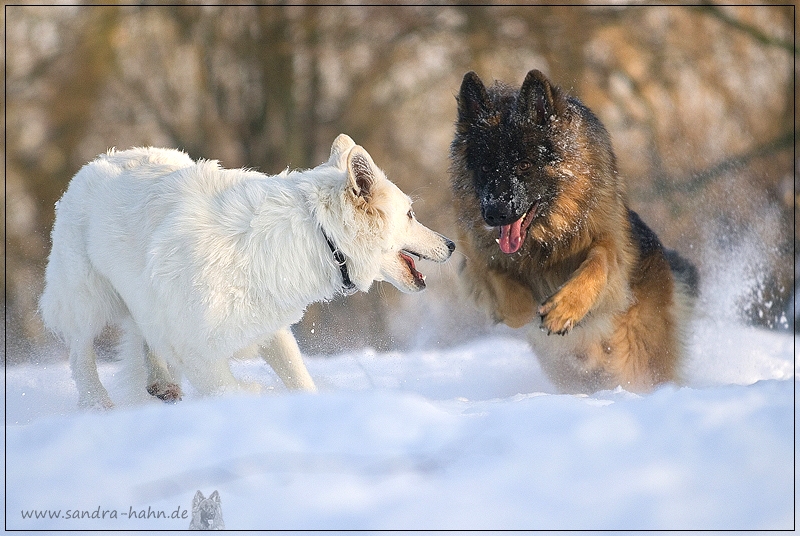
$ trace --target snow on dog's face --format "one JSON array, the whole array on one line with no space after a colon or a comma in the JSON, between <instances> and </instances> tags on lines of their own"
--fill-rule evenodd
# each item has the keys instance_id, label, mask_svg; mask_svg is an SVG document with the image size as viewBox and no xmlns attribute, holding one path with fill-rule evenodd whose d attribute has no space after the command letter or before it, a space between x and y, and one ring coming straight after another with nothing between
<instances>
[{"instance_id":1,"label":"snow on dog's face","mask_svg":"<svg viewBox=\"0 0 800 536\"><path fill-rule=\"evenodd\" d=\"M364 240L370 252L351 248L345 252L357 268L372 264L371 280L388 281L403 292L416 292L425 289L425 276L417 270L414 259L426 259L441 263L447 260L455 249L454 242L418 223L411 206L411 199L389 180L375 164L369 154L345 135L340 135L333 143L330 162L347 171L346 202L353 206L353 217L358 229L354 238L356 242ZM379 253L379 265L364 260Z\"/></svg>"}]
</instances>

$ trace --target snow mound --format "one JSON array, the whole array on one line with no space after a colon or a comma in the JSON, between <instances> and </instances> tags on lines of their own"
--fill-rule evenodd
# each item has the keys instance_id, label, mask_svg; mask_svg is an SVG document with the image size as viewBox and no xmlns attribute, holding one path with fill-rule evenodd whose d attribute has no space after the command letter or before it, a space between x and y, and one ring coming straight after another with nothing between
<instances>
[{"instance_id":1,"label":"snow mound","mask_svg":"<svg viewBox=\"0 0 800 536\"><path fill-rule=\"evenodd\" d=\"M75 391L65 362L9 367L6 376L6 528L11 529L188 529L194 493L219 491L226 529L788 529L794 525L794 336L784 333L699 321L692 340L685 387L666 386L645 397L618 390L587 396L559 395L546 379L526 343L510 336L479 339L455 348L386 353L367 350L307 359L309 369L322 391L315 395L288 393L266 364L256 361L234 362L235 375L264 385L267 395L200 398L188 388L183 401L170 406L127 390L120 363L101 363L101 377L119 408L105 413L77 412Z\"/></svg>"}]
</instances>

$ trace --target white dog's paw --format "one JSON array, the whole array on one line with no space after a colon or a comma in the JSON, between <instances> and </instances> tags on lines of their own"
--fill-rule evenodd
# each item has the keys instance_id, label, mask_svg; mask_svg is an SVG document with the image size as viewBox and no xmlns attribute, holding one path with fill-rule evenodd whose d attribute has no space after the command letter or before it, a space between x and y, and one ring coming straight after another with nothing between
<instances>
[{"instance_id":1,"label":"white dog's paw","mask_svg":"<svg viewBox=\"0 0 800 536\"><path fill-rule=\"evenodd\" d=\"M147 387L147 393L168 403L176 403L182 399L182 392L180 386L174 383L167 382L167 383L156 382Z\"/></svg>"}]
</instances>

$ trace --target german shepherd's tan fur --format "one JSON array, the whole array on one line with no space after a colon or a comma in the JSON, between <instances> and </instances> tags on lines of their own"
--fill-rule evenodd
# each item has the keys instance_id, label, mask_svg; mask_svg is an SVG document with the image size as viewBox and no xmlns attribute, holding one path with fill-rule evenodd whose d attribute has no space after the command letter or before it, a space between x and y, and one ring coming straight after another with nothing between
<instances>
[{"instance_id":1,"label":"german shepherd's tan fur","mask_svg":"<svg viewBox=\"0 0 800 536\"><path fill-rule=\"evenodd\" d=\"M589 392L621 386L633 392L647 392L660 383L678 381L686 326L696 292L697 273L693 266L672 251L665 250L654 233L629 208L607 132L591 111L534 70L529 73L519 91L498 82L487 89L474 73L465 74L458 100L459 117L451 150L454 202L459 224L459 246L464 256L461 274L467 292L494 320L518 328L529 325L528 338L543 368L556 386L567 392Z\"/></svg>"}]
</instances>

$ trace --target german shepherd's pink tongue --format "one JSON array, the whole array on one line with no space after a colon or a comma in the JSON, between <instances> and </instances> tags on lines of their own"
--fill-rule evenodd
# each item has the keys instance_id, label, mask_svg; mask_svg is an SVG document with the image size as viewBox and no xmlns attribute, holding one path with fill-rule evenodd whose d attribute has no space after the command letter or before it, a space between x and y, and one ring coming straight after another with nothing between
<instances>
[{"instance_id":1,"label":"german shepherd's pink tongue","mask_svg":"<svg viewBox=\"0 0 800 536\"><path fill-rule=\"evenodd\" d=\"M538 214L540 203L538 199L525 214L516 221L508 225L500 226L500 237L497 241L500 248L505 254L512 254L517 252L521 247L525 239L527 231L531 224Z\"/></svg>"},{"instance_id":2,"label":"german shepherd's pink tongue","mask_svg":"<svg viewBox=\"0 0 800 536\"><path fill-rule=\"evenodd\" d=\"M524 236L523 237L522 225L524 216L518 220L508 225L501 226L501 231L500 238L498 242L500 249L507 254L512 254L518 251L522 244Z\"/></svg>"}]
</instances>

